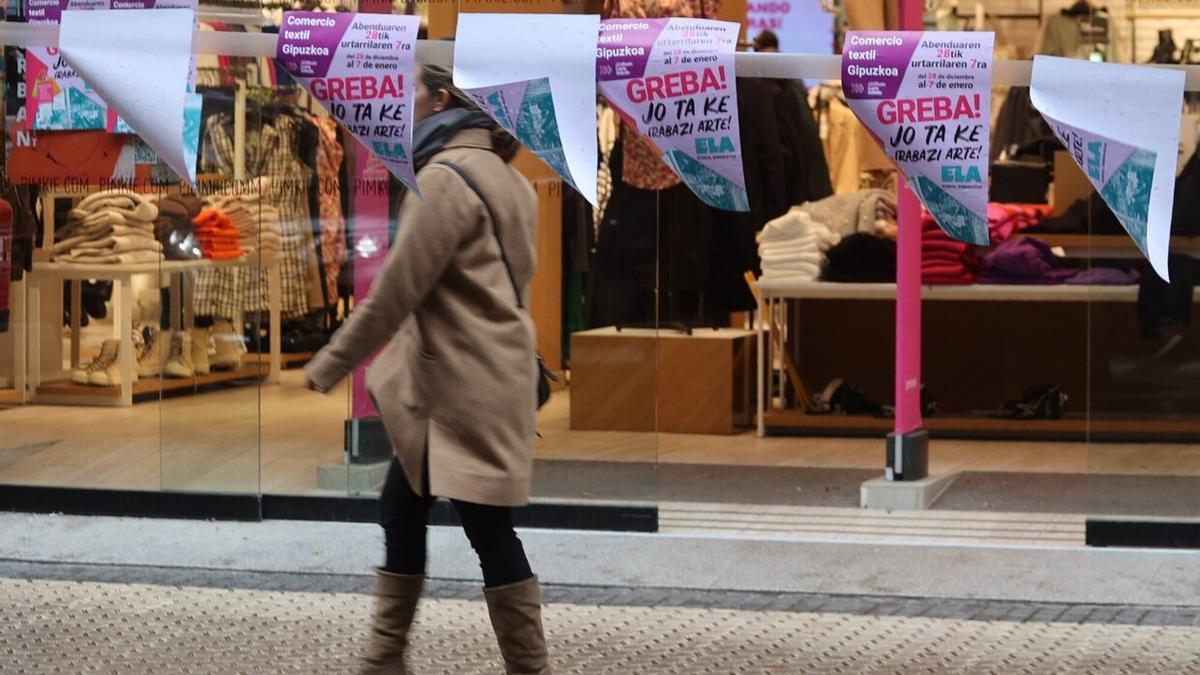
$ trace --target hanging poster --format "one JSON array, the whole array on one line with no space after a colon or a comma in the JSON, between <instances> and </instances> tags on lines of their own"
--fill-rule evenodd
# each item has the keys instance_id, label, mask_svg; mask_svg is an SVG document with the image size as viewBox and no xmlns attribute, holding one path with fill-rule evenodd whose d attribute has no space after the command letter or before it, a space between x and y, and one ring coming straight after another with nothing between
<instances>
[{"instance_id":1,"label":"hanging poster","mask_svg":"<svg viewBox=\"0 0 1200 675\"><path fill-rule=\"evenodd\" d=\"M467 93L500 125L543 161L594 206L597 202L596 58L595 45L600 21L598 15L460 13L455 41L454 84Z\"/></svg>"},{"instance_id":2,"label":"hanging poster","mask_svg":"<svg viewBox=\"0 0 1200 675\"><path fill-rule=\"evenodd\" d=\"M299 83L397 178L413 190L417 189L412 158L414 50L420 18L412 15L336 14L309 12L285 12L277 48L277 61Z\"/></svg>"},{"instance_id":3,"label":"hanging poster","mask_svg":"<svg viewBox=\"0 0 1200 675\"><path fill-rule=\"evenodd\" d=\"M192 58L191 43L197 14L191 9L135 10L64 11L62 15L59 43L62 54L98 95L113 106L148 146L181 178L195 188L196 160L200 121L197 95L188 91L188 75Z\"/></svg>"},{"instance_id":4,"label":"hanging poster","mask_svg":"<svg viewBox=\"0 0 1200 675\"><path fill-rule=\"evenodd\" d=\"M989 244L987 218L991 93L994 34L989 32L849 32L845 38L842 60L842 85L848 104L897 167L943 231L952 238L972 244Z\"/></svg>"},{"instance_id":5,"label":"hanging poster","mask_svg":"<svg viewBox=\"0 0 1200 675\"><path fill-rule=\"evenodd\" d=\"M668 19L615 19L602 21L597 52L597 76L601 93L628 124L649 138L663 154L663 160L703 202L715 208L731 211L749 211L749 205L743 172L734 65L734 54L740 25L710 20L672 18Z\"/></svg>"},{"instance_id":6,"label":"hanging poster","mask_svg":"<svg viewBox=\"0 0 1200 675\"><path fill-rule=\"evenodd\" d=\"M130 133L127 125L123 125L96 92L81 79L73 67L63 59L59 49L55 48L32 47L27 49L26 128L42 130L72 130L95 129ZM29 23L59 23L64 11L152 9L197 9L198 0L25 0L26 18ZM194 89L195 67L193 55L188 77L189 87Z\"/></svg>"},{"instance_id":7,"label":"hanging poster","mask_svg":"<svg viewBox=\"0 0 1200 675\"><path fill-rule=\"evenodd\" d=\"M1168 257L1174 194L1176 159L1182 111L1185 73L1178 70L1102 63L1037 55L1034 61L1030 93L1033 106L1040 112L1160 277L1168 281Z\"/></svg>"}]
</instances>

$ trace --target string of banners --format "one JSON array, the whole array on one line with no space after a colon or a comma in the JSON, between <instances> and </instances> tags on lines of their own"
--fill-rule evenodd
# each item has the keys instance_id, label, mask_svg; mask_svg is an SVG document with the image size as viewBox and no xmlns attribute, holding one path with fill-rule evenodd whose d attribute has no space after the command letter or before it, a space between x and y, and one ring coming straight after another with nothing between
<instances>
[{"instance_id":1,"label":"string of banners","mask_svg":"<svg viewBox=\"0 0 1200 675\"><path fill-rule=\"evenodd\" d=\"M455 44L453 80L478 106L594 205L597 201L596 94L603 95L627 126L651 141L663 161L705 204L726 211L750 210L743 168L734 61L739 24L703 19L600 19L595 15L460 14ZM989 32L851 32L847 33L842 58L842 86L849 105L938 224L952 238L977 245L988 245L987 205L994 34ZM195 63L189 47L195 24L195 0L144 0L145 9L113 9L117 0L26 0L32 18L63 23L58 51L38 52L27 92L31 129L98 128L136 133L183 178L194 183L199 120L193 85ZM1030 98L1158 274L1166 280L1175 165L1185 77L1183 71L1038 56L1034 61ZM402 183L417 191L413 153L415 49L419 18L401 15L286 12L279 30L277 62Z\"/></svg>"}]
</instances>

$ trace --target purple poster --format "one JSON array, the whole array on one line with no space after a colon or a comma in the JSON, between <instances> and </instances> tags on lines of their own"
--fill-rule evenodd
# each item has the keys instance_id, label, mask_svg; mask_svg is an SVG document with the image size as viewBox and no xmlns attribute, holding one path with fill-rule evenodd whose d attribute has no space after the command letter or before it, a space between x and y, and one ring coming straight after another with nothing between
<instances>
[{"instance_id":1,"label":"purple poster","mask_svg":"<svg viewBox=\"0 0 1200 675\"><path fill-rule=\"evenodd\" d=\"M414 47L419 26L419 17L399 15L285 12L276 54L279 63L395 176L411 189L416 190L412 153Z\"/></svg>"},{"instance_id":2,"label":"purple poster","mask_svg":"<svg viewBox=\"0 0 1200 675\"><path fill-rule=\"evenodd\" d=\"M128 133L133 131L120 124L116 115L88 84L79 77L74 68L63 59L57 48L27 48L26 128L44 130L107 130ZM25 0L27 22L32 23L60 23L63 11L69 10L196 9L198 0ZM195 62L193 57L192 77L194 86Z\"/></svg>"},{"instance_id":3,"label":"purple poster","mask_svg":"<svg viewBox=\"0 0 1200 675\"><path fill-rule=\"evenodd\" d=\"M734 64L739 24L709 20L672 18L641 20L614 19L602 21L597 52L597 79L600 91L627 122L651 140L662 153L662 158L699 198L712 207L732 211L750 210L743 174Z\"/></svg>"},{"instance_id":4,"label":"purple poster","mask_svg":"<svg viewBox=\"0 0 1200 675\"><path fill-rule=\"evenodd\" d=\"M957 240L979 245L989 244L987 220L991 85L994 34L989 32L848 32L842 55L842 84L848 104L894 162L942 230Z\"/></svg>"}]
</instances>

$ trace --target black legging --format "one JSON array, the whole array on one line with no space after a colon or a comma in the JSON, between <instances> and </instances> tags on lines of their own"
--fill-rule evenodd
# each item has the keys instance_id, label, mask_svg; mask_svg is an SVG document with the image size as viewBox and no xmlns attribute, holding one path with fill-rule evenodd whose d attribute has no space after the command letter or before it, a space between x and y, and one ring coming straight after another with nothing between
<instances>
[{"instance_id":1,"label":"black legging","mask_svg":"<svg viewBox=\"0 0 1200 675\"><path fill-rule=\"evenodd\" d=\"M418 496L411 487L398 460L393 458L381 495L380 522L385 531L386 553L385 570L396 574L421 575L425 573L427 552L427 517L436 498ZM533 576L522 545L514 530L511 508L476 504L452 499L468 539L479 558L485 586L490 588L525 581Z\"/></svg>"}]
</instances>

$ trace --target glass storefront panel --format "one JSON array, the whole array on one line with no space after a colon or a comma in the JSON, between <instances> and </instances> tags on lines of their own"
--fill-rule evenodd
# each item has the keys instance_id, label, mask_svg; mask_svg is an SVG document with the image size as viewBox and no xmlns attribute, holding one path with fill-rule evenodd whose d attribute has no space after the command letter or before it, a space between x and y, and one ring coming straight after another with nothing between
<instances>
[{"instance_id":1,"label":"glass storefront panel","mask_svg":"<svg viewBox=\"0 0 1200 675\"><path fill-rule=\"evenodd\" d=\"M1196 146L1195 118L1185 113L1170 284L1157 282L1142 256L1032 107L1027 87L997 87L992 100L990 247L954 243L925 213L910 221L922 231L922 402L933 476L957 476L927 512L896 516L862 507L862 485L884 474L884 437L894 424L897 174L849 108L837 82L740 77L737 101L751 210L743 215L705 207L597 97L601 190L598 209L587 203L544 163L524 151L512 162L538 195L538 265L529 306L540 352L559 381L537 421L534 500L659 506L663 531L761 535L1082 544L1088 516L1191 518L1197 513L1197 420L1192 383L1190 158ZM139 164L137 194L110 204L139 225L138 205L153 202L158 240L182 208L181 225L238 233L201 262L166 256L133 264L115 253L103 269L79 267L92 239L53 249L96 212L97 157L143 156L132 135L27 129L22 107L27 70L23 54L7 51L6 200L13 205L17 273L6 287L8 318L0 334L0 484L342 497L377 495L391 458L391 446L358 371L324 396L305 390L304 366L367 294L392 243L402 191L395 180L268 58L200 56L197 86L203 95L198 166L206 215L190 212L186 191L151 164ZM1182 59L1156 27L1050 9L1035 21L1029 3L1013 0L985 7L991 17L928 17L942 29L998 28L998 58L1028 58L1036 51L1119 62ZM418 4L428 38L453 37L458 8L452 3ZM1078 49L1045 43L1040 27L1067 23L1095 38ZM256 8L239 29L230 16L204 22L252 32L279 19ZM553 3L510 10L568 12L595 9ZM834 45L846 27L873 28L828 16ZM739 8L718 2L717 17L742 22Z\"/></svg>"}]
</instances>

